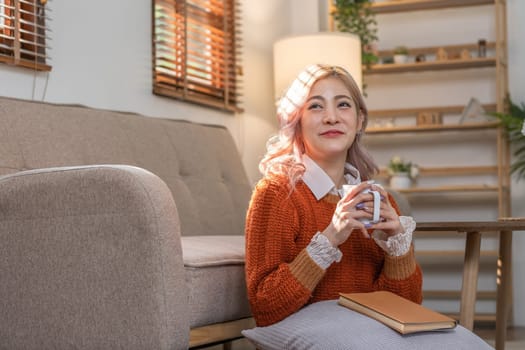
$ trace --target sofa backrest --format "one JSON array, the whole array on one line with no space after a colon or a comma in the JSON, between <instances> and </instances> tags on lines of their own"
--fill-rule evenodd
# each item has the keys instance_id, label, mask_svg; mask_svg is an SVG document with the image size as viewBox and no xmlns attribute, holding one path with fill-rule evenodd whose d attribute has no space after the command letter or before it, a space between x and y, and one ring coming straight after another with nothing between
<instances>
[{"instance_id":1,"label":"sofa backrest","mask_svg":"<svg viewBox=\"0 0 525 350\"><path fill-rule=\"evenodd\" d=\"M182 235L220 235L243 234L245 215L251 192L250 185L237 149L229 131L225 127L199 124L185 121L146 117L136 114L95 109L76 105L61 105L0 97L0 175L37 168L99 164L123 164L132 165L149 170L164 180L172 192L179 212Z\"/></svg>"}]
</instances>

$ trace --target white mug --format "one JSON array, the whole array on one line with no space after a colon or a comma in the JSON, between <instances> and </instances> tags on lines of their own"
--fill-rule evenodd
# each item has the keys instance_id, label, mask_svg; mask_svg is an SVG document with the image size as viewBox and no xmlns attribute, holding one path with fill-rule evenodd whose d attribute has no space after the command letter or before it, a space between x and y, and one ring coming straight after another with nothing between
<instances>
[{"instance_id":1,"label":"white mug","mask_svg":"<svg viewBox=\"0 0 525 350\"><path fill-rule=\"evenodd\" d=\"M372 220L365 218L359 219L364 225L378 223L380 220L380 208L381 196L379 192L368 189L366 189L361 193L370 193L373 195L374 199L373 216ZM356 186L357 185L344 185L342 186L343 190L345 196L352 188Z\"/></svg>"}]
</instances>

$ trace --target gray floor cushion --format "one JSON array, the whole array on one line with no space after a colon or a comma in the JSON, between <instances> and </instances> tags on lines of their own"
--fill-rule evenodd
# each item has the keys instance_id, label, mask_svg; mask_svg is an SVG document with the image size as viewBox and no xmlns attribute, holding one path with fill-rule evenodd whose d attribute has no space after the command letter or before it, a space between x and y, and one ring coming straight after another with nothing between
<instances>
[{"instance_id":1,"label":"gray floor cushion","mask_svg":"<svg viewBox=\"0 0 525 350\"><path fill-rule=\"evenodd\" d=\"M454 330L418 333L407 335L402 335L373 319L338 305L336 300L330 300L312 304L274 325L245 330L241 333L247 338L260 350L282 350L286 349L301 350L311 349L338 350L377 350L392 349L415 350L477 350L494 349L483 340L473 333L461 326L457 326Z\"/></svg>"}]
</instances>

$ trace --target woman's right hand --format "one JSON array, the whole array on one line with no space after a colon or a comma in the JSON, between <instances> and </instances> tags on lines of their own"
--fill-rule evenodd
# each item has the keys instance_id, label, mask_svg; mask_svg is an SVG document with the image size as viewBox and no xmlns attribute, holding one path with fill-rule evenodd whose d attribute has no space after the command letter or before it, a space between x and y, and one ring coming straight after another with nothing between
<instances>
[{"instance_id":1,"label":"woman's right hand","mask_svg":"<svg viewBox=\"0 0 525 350\"><path fill-rule=\"evenodd\" d=\"M370 193L363 193L364 189L370 188L371 184L365 181L355 186L347 193L341 199L337 204L335 211L330 224L322 233L326 236L334 247L337 247L348 239L353 230L359 230L367 238L371 238L367 231L367 227L359 220L364 218L371 219L373 215L366 208L374 208L373 195Z\"/></svg>"}]
</instances>

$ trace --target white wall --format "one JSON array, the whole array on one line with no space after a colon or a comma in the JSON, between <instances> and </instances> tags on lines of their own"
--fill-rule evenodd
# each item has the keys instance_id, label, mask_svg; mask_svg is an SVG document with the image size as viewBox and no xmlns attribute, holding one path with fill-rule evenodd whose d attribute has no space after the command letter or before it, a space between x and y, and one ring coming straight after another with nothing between
<instances>
[{"instance_id":1,"label":"white wall","mask_svg":"<svg viewBox=\"0 0 525 350\"><path fill-rule=\"evenodd\" d=\"M277 125L274 113L273 88L272 43L282 36L315 32L323 24L315 10L323 0L242 0L244 15L243 19L244 47L243 59L244 71L244 114L233 115L156 96L151 93L151 1L105 1L55 0L49 4L53 7L51 27L53 39L50 43L53 69L50 73L32 73L24 69L0 65L0 95L57 102L82 104L94 107L138 112L151 116L165 117L225 125L230 129L239 147L248 175L253 183L260 177L256 166L264 152L267 137L276 131ZM510 90L515 102L525 102L525 43L522 38L525 33L525 24L517 17L525 12L525 0L508 0L509 62ZM514 272L515 320L517 324L525 325L525 256L521 253L525 247L525 232L515 233L514 246ZM525 216L525 181L512 183L513 216ZM390 89L371 94L369 104L392 106L393 102L397 100ZM430 104L428 91L420 90L406 86L405 93L422 104ZM450 29L451 33L446 39L454 38L455 33L468 31L470 25L457 21ZM450 99L449 91L436 91L431 98ZM491 87L480 87L480 94L489 94ZM47 75L47 89L44 96Z\"/></svg>"},{"instance_id":2,"label":"white wall","mask_svg":"<svg viewBox=\"0 0 525 350\"><path fill-rule=\"evenodd\" d=\"M245 114L239 117L242 119L240 134L244 164L251 180L254 184L260 177L258 169L258 164L266 150L266 142L271 134L275 133L278 125L275 113L275 104L273 94L273 58L272 54L273 42L288 33L290 25L288 20L291 9L287 1L275 0L243 0L244 19L243 23L244 43L244 70Z\"/></svg>"}]
</instances>

